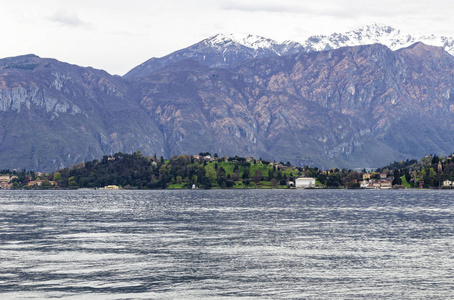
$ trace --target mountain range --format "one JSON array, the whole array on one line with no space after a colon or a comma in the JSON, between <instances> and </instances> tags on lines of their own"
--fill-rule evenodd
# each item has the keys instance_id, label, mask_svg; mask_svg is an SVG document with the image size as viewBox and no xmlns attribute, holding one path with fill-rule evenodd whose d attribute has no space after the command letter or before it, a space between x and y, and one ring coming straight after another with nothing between
<instances>
[{"instance_id":1,"label":"mountain range","mask_svg":"<svg viewBox=\"0 0 454 300\"><path fill-rule=\"evenodd\" d=\"M433 46L443 47L449 54L454 55L454 39L446 37L437 37L433 35L412 35L404 33L399 30L383 24L372 24L356 30L344 33L335 33L328 36L322 35L314 35L303 41L288 41L280 42L260 36L251 35L219 34L206 39L187 48L179 50L161 58L152 58L128 72L124 77L130 78L148 75L163 67L182 60L190 58L198 61L212 68L223 67L230 67L247 60L252 59L274 56L292 55L298 53L323 51L362 45L382 44L393 50L408 47L415 43L420 42Z\"/></svg>"},{"instance_id":2,"label":"mountain range","mask_svg":"<svg viewBox=\"0 0 454 300\"><path fill-rule=\"evenodd\" d=\"M110 75L105 71L81 67L51 59L29 55L0 59L0 168L20 168L49 171L118 152L133 152L138 150L147 155L165 156L209 152L230 156L252 156L291 162L295 165L348 168L379 167L393 161L422 156L429 153L448 154L454 150L452 135L454 116L454 58L451 53L453 39L406 35L388 26L372 25L349 33L326 36L314 36L301 43L288 41L283 43L251 35L218 35L160 58L153 58L134 68L123 77Z\"/></svg>"}]
</instances>

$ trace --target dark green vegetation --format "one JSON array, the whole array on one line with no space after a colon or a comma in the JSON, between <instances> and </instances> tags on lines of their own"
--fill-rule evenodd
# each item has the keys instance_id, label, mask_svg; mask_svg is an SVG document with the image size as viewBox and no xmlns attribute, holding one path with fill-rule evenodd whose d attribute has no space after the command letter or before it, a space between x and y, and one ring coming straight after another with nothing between
<instances>
[{"instance_id":1,"label":"dark green vegetation","mask_svg":"<svg viewBox=\"0 0 454 300\"><path fill-rule=\"evenodd\" d=\"M271 162L260 159L238 157L219 157L216 153L212 159L207 151L198 155L187 155L173 156L168 159L144 156L139 150L132 154L117 153L112 156L105 156L101 159L77 164L69 168L65 168L56 172L47 174L23 171L0 170L0 175L9 175L11 179L7 188L17 189L24 188L42 189L57 188L69 189L82 188L102 188L109 185L115 185L125 189L186 189L194 187L208 189L217 188L289 188L297 177L309 177L316 178L317 186L325 188L359 188L366 170L359 171L342 169L321 170L315 167L293 167L290 162L282 163ZM428 155L419 161L411 160L396 162L370 173L371 179L379 180L381 175L386 174L387 180L392 180L393 187L412 187L435 188L442 187L445 180L454 181L454 160L452 156L446 158L432 155Z\"/></svg>"},{"instance_id":2,"label":"dark green vegetation","mask_svg":"<svg viewBox=\"0 0 454 300\"><path fill-rule=\"evenodd\" d=\"M75 187L88 188L103 187L109 185L116 185L126 188L149 189L182 188L190 188L194 185L199 188L232 188L255 187L285 187L289 181L293 181L298 176L302 174L302 168L298 169L280 164L272 165L264 161L246 161L246 158L239 157L221 158L196 158L190 155L173 156L169 159L143 156L139 151L133 154L118 153L112 156L104 156L100 161L96 160L76 165L59 171L60 176L59 185L63 188L70 188Z\"/></svg>"},{"instance_id":3,"label":"dark green vegetation","mask_svg":"<svg viewBox=\"0 0 454 300\"><path fill-rule=\"evenodd\" d=\"M395 162L383 168L376 170L379 171L389 171L393 173L394 177L393 184L401 185L409 187L417 187L432 188L443 187L443 182L447 180L450 181L454 181L454 154L448 157L443 157L435 155L428 155L419 161L414 160L410 160L398 162Z\"/></svg>"},{"instance_id":4,"label":"dark green vegetation","mask_svg":"<svg viewBox=\"0 0 454 300\"><path fill-rule=\"evenodd\" d=\"M133 154L118 153L112 156L105 156L100 160L95 160L83 163L79 163L69 168L65 168L54 173L40 174L31 173L27 180L17 180L17 184L9 188L34 188L38 189L52 187L53 182L59 188L69 189L78 188L100 188L110 185L116 185L126 189L163 189L190 188L194 187L207 189L214 188L287 188L298 176L312 176L317 177L322 185L330 187L338 187L342 185L342 176L360 176L359 172L352 171L343 173L326 175L317 168L309 168L293 167L289 162L285 163L281 162L277 163L263 160L236 156L232 157L219 157L215 154L212 159L207 151L198 156L187 155L173 156L169 159L143 156L139 150ZM18 172L12 172L8 170L3 170L2 174L14 175ZM36 179L40 181L39 185L35 183Z\"/></svg>"}]
</instances>

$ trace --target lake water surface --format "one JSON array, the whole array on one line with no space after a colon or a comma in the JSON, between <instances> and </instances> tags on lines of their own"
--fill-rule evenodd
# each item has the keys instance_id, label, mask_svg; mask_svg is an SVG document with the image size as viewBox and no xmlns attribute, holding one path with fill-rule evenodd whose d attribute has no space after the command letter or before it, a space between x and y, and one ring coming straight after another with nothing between
<instances>
[{"instance_id":1,"label":"lake water surface","mask_svg":"<svg viewBox=\"0 0 454 300\"><path fill-rule=\"evenodd\" d=\"M278 190L81 191L0 191L0 299L329 299L454 299L454 191Z\"/></svg>"}]
</instances>

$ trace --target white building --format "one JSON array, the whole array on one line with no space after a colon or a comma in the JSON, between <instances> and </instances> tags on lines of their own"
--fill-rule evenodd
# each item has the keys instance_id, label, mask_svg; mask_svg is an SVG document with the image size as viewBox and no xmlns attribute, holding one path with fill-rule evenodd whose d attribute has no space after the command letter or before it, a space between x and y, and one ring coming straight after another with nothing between
<instances>
[{"instance_id":1,"label":"white building","mask_svg":"<svg viewBox=\"0 0 454 300\"><path fill-rule=\"evenodd\" d=\"M367 180L363 180L360 185L360 188L365 188L363 189L368 188L369 184L369 181Z\"/></svg>"},{"instance_id":2,"label":"white building","mask_svg":"<svg viewBox=\"0 0 454 300\"><path fill-rule=\"evenodd\" d=\"M0 178L0 182L4 182L9 183L11 179L9 175L1 175Z\"/></svg>"},{"instance_id":3,"label":"white building","mask_svg":"<svg viewBox=\"0 0 454 300\"><path fill-rule=\"evenodd\" d=\"M297 178L295 181L295 187L298 188L314 188L316 187L315 180L314 178Z\"/></svg>"}]
</instances>

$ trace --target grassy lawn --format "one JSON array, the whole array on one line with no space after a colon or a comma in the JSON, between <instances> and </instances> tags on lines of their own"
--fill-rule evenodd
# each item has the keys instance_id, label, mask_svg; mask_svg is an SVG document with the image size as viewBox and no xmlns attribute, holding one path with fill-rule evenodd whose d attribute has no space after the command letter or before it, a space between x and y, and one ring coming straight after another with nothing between
<instances>
[{"instance_id":1,"label":"grassy lawn","mask_svg":"<svg viewBox=\"0 0 454 300\"><path fill-rule=\"evenodd\" d=\"M178 183L180 184L174 183L176 184L170 184L168 187L168 189L183 189L185 184L186 183Z\"/></svg>"},{"instance_id":2,"label":"grassy lawn","mask_svg":"<svg viewBox=\"0 0 454 300\"><path fill-rule=\"evenodd\" d=\"M234 165L234 164L227 162L222 162L218 163L218 165L219 169L220 167L224 168L227 174L229 174L233 173ZM209 163L212 164L214 166L215 163L213 162Z\"/></svg>"},{"instance_id":3,"label":"grassy lawn","mask_svg":"<svg viewBox=\"0 0 454 300\"><path fill-rule=\"evenodd\" d=\"M249 166L243 166L242 163L230 162L226 162L222 161L220 162L214 161L212 162L206 162L206 166L205 169L210 168L215 169L215 165L217 165L217 169L222 168L224 169L226 174L234 174L233 170L235 169L235 165L238 165L238 175L240 180L236 181L233 187L230 188L237 189L245 189L243 188L253 189L257 188L262 189L271 189L272 187L270 181L266 181L274 167L264 164L259 164L249 163ZM282 178L291 177L297 178L300 174L298 170L288 169L281 172ZM249 169L249 177L248 179L252 182L246 187L243 183L243 178L242 178L245 169ZM256 170L260 170L263 180L256 184L252 181ZM177 184L173 183L168 186L168 189L180 189L184 188L184 183ZM211 189L217 189L221 188L217 182L213 182ZM194 163L189 165L194 168L197 166L202 166L204 164ZM280 189L287 188L287 186L282 186L280 185L276 188Z\"/></svg>"},{"instance_id":4,"label":"grassy lawn","mask_svg":"<svg viewBox=\"0 0 454 300\"><path fill-rule=\"evenodd\" d=\"M411 188L410 182L409 184L408 182L405 177L406 176L402 176L401 178L402 182L402 185L408 188Z\"/></svg>"}]
</instances>

